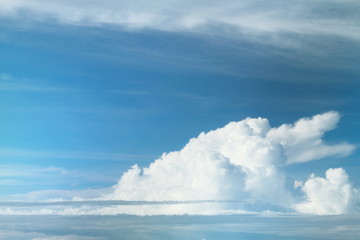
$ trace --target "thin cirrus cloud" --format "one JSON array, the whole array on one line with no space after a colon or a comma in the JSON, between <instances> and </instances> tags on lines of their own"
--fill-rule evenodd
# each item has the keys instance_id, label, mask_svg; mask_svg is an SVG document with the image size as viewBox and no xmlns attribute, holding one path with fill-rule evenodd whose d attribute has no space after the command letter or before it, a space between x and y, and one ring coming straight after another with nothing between
<instances>
[{"instance_id":1,"label":"thin cirrus cloud","mask_svg":"<svg viewBox=\"0 0 360 240\"><path fill-rule=\"evenodd\" d=\"M31 79L22 78L18 78L4 73L0 73L0 91L9 91L30 92L65 92L78 91L78 90L67 88L60 87L56 86L52 86L48 84L43 81Z\"/></svg>"},{"instance_id":2,"label":"thin cirrus cloud","mask_svg":"<svg viewBox=\"0 0 360 240\"><path fill-rule=\"evenodd\" d=\"M18 157L25 158L58 159L70 159L93 160L112 160L110 161L140 160L146 158L154 157L150 155L132 154L122 153L98 152L82 152L60 151L49 151L21 149L0 148L0 157Z\"/></svg>"},{"instance_id":3,"label":"thin cirrus cloud","mask_svg":"<svg viewBox=\"0 0 360 240\"><path fill-rule=\"evenodd\" d=\"M360 7L358 1L319 0L311 1L278 1L274 2L264 1L251 1L247 0L239 1L230 0L222 1L165 1L161 0L155 1L145 1L141 0L131 1L116 1L112 0L102 1L57 1L51 0L46 2L38 0L25 1L17 0L0 0L1 7L0 14L4 16L26 16L36 20L54 19L66 24L85 26L93 26L116 25L132 29L148 28L169 31L179 31L202 32L218 34L221 28L220 34L233 35L241 34L251 36L256 38L260 35L285 34L318 35L336 36L354 40L360 40L360 34L357 30L360 24L360 20L357 13Z\"/></svg>"}]
</instances>

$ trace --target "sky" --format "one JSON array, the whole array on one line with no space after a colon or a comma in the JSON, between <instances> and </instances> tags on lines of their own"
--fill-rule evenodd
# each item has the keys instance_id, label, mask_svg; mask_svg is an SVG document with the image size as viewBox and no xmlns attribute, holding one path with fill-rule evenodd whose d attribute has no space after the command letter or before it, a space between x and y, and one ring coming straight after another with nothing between
<instances>
[{"instance_id":1,"label":"sky","mask_svg":"<svg viewBox=\"0 0 360 240\"><path fill-rule=\"evenodd\" d=\"M132 225L139 221L150 229L146 234L135 226L126 239L166 239L173 233L160 227L167 225L167 215L176 228L179 220L184 225L176 239L211 239L216 236L223 236L227 239L263 239L282 239L291 236L295 239L328 239L329 233L320 231L320 224L327 224L338 231L330 235L343 239L348 227L353 234L345 235L349 239L356 239L359 226L360 181L359 146L360 71L358 65L360 58L360 4L357 0L249 1L195 1L161 0L107 1L0 0L0 226L0 237L12 239L115 239L123 233L113 232L116 225L129 218ZM91 235L86 229L86 221L96 223L102 218L109 222ZM41 226L50 219L58 219L63 230L51 225ZM83 232L65 231L66 225L76 223ZM310 236L295 232L296 223L300 229L314 229ZM19 222L24 217L40 219L38 223ZM216 234L209 230L207 220L219 229ZM247 226L240 225L247 219L252 219ZM68 223L68 217L74 217L73 223ZM264 226L264 231L257 230L259 225Z\"/></svg>"}]
</instances>

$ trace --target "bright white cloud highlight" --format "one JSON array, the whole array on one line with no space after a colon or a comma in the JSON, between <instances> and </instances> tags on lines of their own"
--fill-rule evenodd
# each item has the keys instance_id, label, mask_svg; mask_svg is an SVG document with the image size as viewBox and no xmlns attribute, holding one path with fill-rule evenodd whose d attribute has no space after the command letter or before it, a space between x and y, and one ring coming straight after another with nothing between
<instances>
[{"instance_id":1,"label":"bright white cloud highlight","mask_svg":"<svg viewBox=\"0 0 360 240\"><path fill-rule=\"evenodd\" d=\"M307 180L302 188L306 195L306 201L301 203L297 204L295 208L300 212L307 213L312 213L320 215L329 214L342 214L350 212L355 208L355 200L358 196L358 189L353 188L348 176L344 169L340 168L334 169L328 169L326 172L326 178L316 177L313 175Z\"/></svg>"},{"instance_id":2,"label":"bright white cloud highlight","mask_svg":"<svg viewBox=\"0 0 360 240\"><path fill-rule=\"evenodd\" d=\"M355 147L349 144L327 145L322 139L324 133L334 128L339 120L339 114L335 112L328 112L309 118L304 118L291 125L285 124L277 128L271 128L267 119L261 118L250 118L237 122L232 122L222 128L206 133L202 133L196 138L191 139L187 145L180 151L164 154L148 167L142 169L135 165L123 175L114 189L114 193L103 196L106 199L137 201L158 201L229 200L242 201L249 205L274 206L290 208L297 202L286 187L286 178L283 169L283 165L315 160L336 155L344 156L350 154ZM331 209L327 208L320 213L332 213ZM312 209L313 213L317 213L316 209Z\"/></svg>"}]
</instances>

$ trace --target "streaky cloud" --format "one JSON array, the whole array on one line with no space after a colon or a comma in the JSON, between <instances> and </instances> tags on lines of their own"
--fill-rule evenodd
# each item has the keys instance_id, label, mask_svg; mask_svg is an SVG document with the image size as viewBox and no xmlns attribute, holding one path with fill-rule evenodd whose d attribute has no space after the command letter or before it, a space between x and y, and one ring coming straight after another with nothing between
<instances>
[{"instance_id":1,"label":"streaky cloud","mask_svg":"<svg viewBox=\"0 0 360 240\"><path fill-rule=\"evenodd\" d=\"M233 36L242 35L264 41L264 36L268 36L267 41L285 42L287 37L283 36L294 34L307 36L316 35L341 37L357 41L360 40L359 26L360 22L357 14L360 4L356 1L317 0L311 1L282 1L270 2L262 0L257 2L246 0L240 1L228 0L220 2L216 1L206 1L205 5L203 1L166 1L160 0L151 2L142 0L128 1L115 1L111 0L103 1L58 1L50 0L45 2L38 0L25 1L17 0L0 0L2 8L0 15L7 17L18 17L27 16L36 21L47 21L53 19L66 24L85 26L102 26L113 25L136 30L145 28L176 32L186 32L228 35Z\"/></svg>"}]
</instances>

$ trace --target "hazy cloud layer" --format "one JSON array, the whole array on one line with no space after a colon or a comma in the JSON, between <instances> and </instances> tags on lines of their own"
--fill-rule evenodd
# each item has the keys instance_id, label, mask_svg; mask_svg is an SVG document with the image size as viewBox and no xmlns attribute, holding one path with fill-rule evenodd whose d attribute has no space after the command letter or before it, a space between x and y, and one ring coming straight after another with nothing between
<instances>
[{"instance_id":1,"label":"hazy cloud layer","mask_svg":"<svg viewBox=\"0 0 360 240\"><path fill-rule=\"evenodd\" d=\"M56 236L42 237L38 237L31 239L34 240L100 240L105 238L93 237L84 236L72 235L66 235L64 236Z\"/></svg>"},{"instance_id":2,"label":"hazy cloud layer","mask_svg":"<svg viewBox=\"0 0 360 240\"><path fill-rule=\"evenodd\" d=\"M0 239L32 240L36 238L53 240L57 239L76 240L114 239L129 240L137 239L148 240L169 239L176 240L193 239L198 240L205 239L209 240L220 239L273 239L280 240L293 239L344 240L357 240L360 232L359 225L359 217L350 215L338 216L315 217L292 215L278 215L274 216L250 215L194 216L160 216L142 217L122 215L118 216L75 216L71 217L63 216L0 216L0 226L6 226L9 230L0 229Z\"/></svg>"},{"instance_id":3,"label":"hazy cloud layer","mask_svg":"<svg viewBox=\"0 0 360 240\"><path fill-rule=\"evenodd\" d=\"M276 34L322 35L343 37L349 39L360 40L359 28L360 20L358 13L360 6L358 1L315 0L297 1L287 1L283 0L270 2L265 0L255 1L244 0L240 1L229 0L223 1L179 1L175 0L167 1L160 0L152 1L135 0L131 1L116 1L112 0L102 1L89 1L81 0L77 1L33 0L26 1L18 0L0 0L0 14L4 16L29 17L35 20L57 20L63 23L87 26L116 25L131 29L147 28L171 31L180 31L203 32L215 34L223 34L235 36L239 34L257 37L264 34L273 36L267 41L278 41Z\"/></svg>"}]
</instances>

